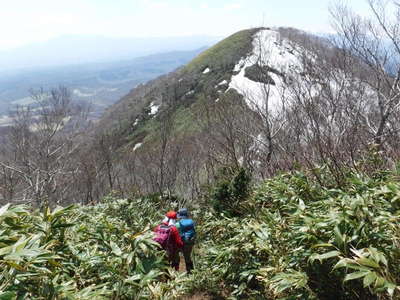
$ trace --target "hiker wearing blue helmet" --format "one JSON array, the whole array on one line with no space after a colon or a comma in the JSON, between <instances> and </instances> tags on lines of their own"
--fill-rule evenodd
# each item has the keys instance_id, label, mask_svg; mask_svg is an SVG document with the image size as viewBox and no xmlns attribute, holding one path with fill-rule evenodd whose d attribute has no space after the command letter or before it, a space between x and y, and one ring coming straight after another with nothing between
<instances>
[{"instance_id":1,"label":"hiker wearing blue helmet","mask_svg":"<svg viewBox=\"0 0 400 300\"><path fill-rule=\"evenodd\" d=\"M178 211L177 216L179 220L176 225L184 245L183 246L182 250L185 262L187 273L191 273L193 267L193 263L191 257L192 250L195 242L195 238L196 234L195 229L195 225L193 221L189 216L187 208L183 208Z\"/></svg>"}]
</instances>

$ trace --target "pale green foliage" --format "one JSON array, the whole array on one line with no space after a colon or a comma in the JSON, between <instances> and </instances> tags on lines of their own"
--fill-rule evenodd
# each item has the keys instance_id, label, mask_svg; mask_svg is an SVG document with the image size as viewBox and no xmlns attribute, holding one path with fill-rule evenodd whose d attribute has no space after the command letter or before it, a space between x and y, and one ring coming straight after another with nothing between
<instances>
[{"instance_id":1,"label":"pale green foliage","mask_svg":"<svg viewBox=\"0 0 400 300\"><path fill-rule=\"evenodd\" d=\"M277 295L278 295L285 291L294 289L301 289L306 287L308 282L308 276L304 273L295 271L291 271L293 272L280 273L274 276L270 281L270 286Z\"/></svg>"},{"instance_id":2,"label":"pale green foliage","mask_svg":"<svg viewBox=\"0 0 400 300\"><path fill-rule=\"evenodd\" d=\"M373 178L349 172L342 186L336 187L325 170L317 170L325 182L315 182L303 173L285 174L266 181L250 194L249 198L240 203L243 213L238 217L229 217L225 214L217 214L207 207L192 212L197 224L197 242L195 248L195 268L192 275L175 272L168 268L163 253L152 240L151 229L172 205L155 196L130 200L106 199L104 203L93 207L67 207L43 212L31 212L24 206L7 206L0 208L0 299L51 299L175 299L198 292L226 299L400 299L400 186L397 175L384 174Z\"/></svg>"},{"instance_id":3,"label":"pale green foliage","mask_svg":"<svg viewBox=\"0 0 400 300\"><path fill-rule=\"evenodd\" d=\"M159 280L168 275L163 253L152 239L151 226L159 217L156 207L145 199L129 200L118 200L108 199L109 202L92 207L71 206L64 208L59 207L52 211L47 210L43 213L36 211L31 213L23 206L5 206L0 209L0 299L37 299L147 299L151 298L160 299L165 295L176 295L180 293L176 288L172 293L170 287ZM130 218L129 226L126 218ZM141 212L147 212L145 217Z\"/></svg>"},{"instance_id":4,"label":"pale green foliage","mask_svg":"<svg viewBox=\"0 0 400 300\"><path fill-rule=\"evenodd\" d=\"M359 250L351 249L354 255L353 258L342 258L335 266L335 268L346 268L354 271L354 272L347 274L344 280L345 281L353 280L361 278L363 279L363 286L366 288L371 288L374 292L378 293L387 291L392 297L397 287L393 278L391 278L391 275L387 260L384 254L375 248L368 248Z\"/></svg>"},{"instance_id":5,"label":"pale green foliage","mask_svg":"<svg viewBox=\"0 0 400 300\"><path fill-rule=\"evenodd\" d=\"M193 282L192 288L235 299L247 298L256 299L374 299L375 295L379 295L380 299L398 298L400 294L400 247L399 203L400 185L396 178L388 176L377 179L373 179L349 172L343 186L334 187L325 170L318 170L327 179L325 183L318 183L301 173L286 174L267 181L256 190L252 198L245 203L247 214L239 218L227 218L208 215L199 233L204 239Z\"/></svg>"}]
</instances>

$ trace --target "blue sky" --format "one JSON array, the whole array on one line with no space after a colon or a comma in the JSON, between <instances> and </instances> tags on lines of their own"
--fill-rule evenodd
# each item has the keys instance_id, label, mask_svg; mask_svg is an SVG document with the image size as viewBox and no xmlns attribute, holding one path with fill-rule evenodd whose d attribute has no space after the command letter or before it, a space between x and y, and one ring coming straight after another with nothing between
<instances>
[{"instance_id":1,"label":"blue sky","mask_svg":"<svg viewBox=\"0 0 400 300\"><path fill-rule=\"evenodd\" d=\"M38 42L65 35L92 35L116 37L177 36L200 35L226 36L242 29L257 26L290 26L316 32L326 32L330 31L328 7L336 0L15 0L2 2L0 14L0 25L1 31L0 50L9 49L31 43ZM343 0L349 3L354 9L363 14L367 11L365 0Z\"/></svg>"}]
</instances>

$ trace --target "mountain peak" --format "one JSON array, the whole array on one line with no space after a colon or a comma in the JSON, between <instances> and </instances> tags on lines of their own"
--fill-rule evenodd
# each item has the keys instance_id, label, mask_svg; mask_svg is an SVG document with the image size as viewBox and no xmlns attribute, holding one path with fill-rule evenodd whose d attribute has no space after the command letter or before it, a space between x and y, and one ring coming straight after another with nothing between
<instances>
[{"instance_id":1,"label":"mountain peak","mask_svg":"<svg viewBox=\"0 0 400 300\"><path fill-rule=\"evenodd\" d=\"M145 149L145 141L151 141L156 135L154 128L158 127L159 118L172 101L180 112L178 118L184 117L186 125L193 124L194 120L188 120L196 114L196 104L199 100L205 98L214 103L219 101L221 97L229 97L232 93L242 98L251 110L258 112L264 108L267 93L269 109L273 112L282 102L283 93L287 93L286 88L291 77L303 74L304 69L302 60L304 55L312 57L312 53L304 44L304 37L311 38L307 33L290 28L267 28L263 27L244 30L238 32L228 37L200 54L189 63L176 71L149 82L134 89L106 112L101 127L118 130L123 136L128 136L127 140L128 144L141 144L140 150ZM182 126L181 130L192 130L187 126ZM157 111L153 113L153 106L157 106Z\"/></svg>"}]
</instances>

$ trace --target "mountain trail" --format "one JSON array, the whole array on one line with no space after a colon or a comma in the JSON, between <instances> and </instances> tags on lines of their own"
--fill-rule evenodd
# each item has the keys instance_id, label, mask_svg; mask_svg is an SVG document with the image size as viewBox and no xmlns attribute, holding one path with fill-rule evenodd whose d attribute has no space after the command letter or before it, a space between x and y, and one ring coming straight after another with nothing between
<instances>
[{"instance_id":1,"label":"mountain trail","mask_svg":"<svg viewBox=\"0 0 400 300\"><path fill-rule=\"evenodd\" d=\"M180 299L182 300L208 300L212 299L211 297L203 293L198 293L190 296L187 296Z\"/></svg>"},{"instance_id":2,"label":"mountain trail","mask_svg":"<svg viewBox=\"0 0 400 300\"><path fill-rule=\"evenodd\" d=\"M182 256L182 254L180 254L180 261L179 268L179 272L186 272L186 267L184 259Z\"/></svg>"}]
</instances>

